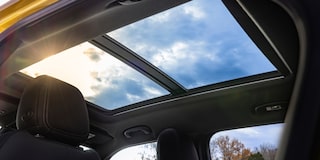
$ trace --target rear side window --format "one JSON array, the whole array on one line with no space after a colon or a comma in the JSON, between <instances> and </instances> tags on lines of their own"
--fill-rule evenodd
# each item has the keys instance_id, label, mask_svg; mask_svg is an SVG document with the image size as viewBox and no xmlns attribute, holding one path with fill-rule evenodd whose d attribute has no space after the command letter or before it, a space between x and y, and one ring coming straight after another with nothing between
<instances>
[{"instance_id":1,"label":"rear side window","mask_svg":"<svg viewBox=\"0 0 320 160\"><path fill-rule=\"evenodd\" d=\"M250 127L238 129L223 131L217 133L212 136L209 143L210 153L212 160L274 160L278 149L278 145L284 125L285 124L274 124L270 125L266 125L254 127Z\"/></svg>"},{"instance_id":2,"label":"rear side window","mask_svg":"<svg viewBox=\"0 0 320 160\"><path fill-rule=\"evenodd\" d=\"M140 145L132 146L121 150L114 155L112 156L110 160L155 160L157 159L156 155L157 156L156 150L157 144L156 142L151 142L153 143L148 143Z\"/></svg>"}]
</instances>

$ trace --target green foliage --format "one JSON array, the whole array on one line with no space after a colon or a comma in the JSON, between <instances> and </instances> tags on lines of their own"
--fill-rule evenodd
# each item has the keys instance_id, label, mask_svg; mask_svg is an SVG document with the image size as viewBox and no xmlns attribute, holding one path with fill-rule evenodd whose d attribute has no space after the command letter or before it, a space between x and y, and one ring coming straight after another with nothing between
<instances>
[{"instance_id":1,"label":"green foliage","mask_svg":"<svg viewBox=\"0 0 320 160\"><path fill-rule=\"evenodd\" d=\"M249 158L247 159L250 160L264 160L264 159L261 153L260 152L256 152L258 153L251 154Z\"/></svg>"}]
</instances>

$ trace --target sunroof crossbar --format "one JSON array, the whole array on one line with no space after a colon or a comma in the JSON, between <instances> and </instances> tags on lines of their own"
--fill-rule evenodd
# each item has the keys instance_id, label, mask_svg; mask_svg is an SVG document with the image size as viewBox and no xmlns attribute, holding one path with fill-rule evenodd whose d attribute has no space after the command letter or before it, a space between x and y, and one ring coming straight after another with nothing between
<instances>
[{"instance_id":1,"label":"sunroof crossbar","mask_svg":"<svg viewBox=\"0 0 320 160\"><path fill-rule=\"evenodd\" d=\"M93 44L128 65L144 75L154 81L161 86L166 89L172 94L174 95L183 93L187 93L187 89L165 73L137 54L128 48L118 42L109 36L107 35L102 35L97 37L89 42Z\"/></svg>"}]
</instances>

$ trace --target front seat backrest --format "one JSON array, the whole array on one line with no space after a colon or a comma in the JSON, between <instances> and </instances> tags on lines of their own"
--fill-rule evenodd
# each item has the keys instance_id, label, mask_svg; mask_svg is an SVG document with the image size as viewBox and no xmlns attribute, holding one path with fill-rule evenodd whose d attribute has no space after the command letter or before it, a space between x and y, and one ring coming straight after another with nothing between
<instances>
[{"instance_id":1,"label":"front seat backrest","mask_svg":"<svg viewBox=\"0 0 320 160\"><path fill-rule=\"evenodd\" d=\"M16 122L18 130L9 137L0 149L0 159L7 160L27 159L34 160L51 160L66 159L71 160L75 159L80 160L93 160L100 159L97 153L92 150L84 151L78 146L87 139L89 132L89 122L88 113L85 100L79 90L73 86L61 81L48 76L41 76L32 80L32 81L25 89L20 100L16 118Z\"/></svg>"},{"instance_id":2,"label":"front seat backrest","mask_svg":"<svg viewBox=\"0 0 320 160\"><path fill-rule=\"evenodd\" d=\"M157 160L199 160L197 152L193 142L189 137L180 133L177 130L170 128L164 130L159 134L157 144Z\"/></svg>"}]
</instances>

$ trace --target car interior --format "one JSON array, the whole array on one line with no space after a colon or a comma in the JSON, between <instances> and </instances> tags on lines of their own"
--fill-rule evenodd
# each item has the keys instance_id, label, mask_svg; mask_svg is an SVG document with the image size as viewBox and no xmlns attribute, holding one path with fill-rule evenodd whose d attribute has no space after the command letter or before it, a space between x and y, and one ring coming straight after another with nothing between
<instances>
[{"instance_id":1,"label":"car interior","mask_svg":"<svg viewBox=\"0 0 320 160\"><path fill-rule=\"evenodd\" d=\"M16 119L17 131L13 132L3 132L4 137L1 149L2 154L1 158L6 159L20 159L24 157L28 157L31 159L100 159L97 153L92 150L89 150L85 152L79 149L79 144L84 142L87 139L89 130L89 125L88 114L85 101L82 95L78 89L66 83L47 76L39 76L25 89L23 95L21 96ZM73 112L75 108L78 112ZM68 100L64 98L68 96ZM59 120L63 118L63 122Z\"/></svg>"},{"instance_id":2,"label":"car interior","mask_svg":"<svg viewBox=\"0 0 320 160\"><path fill-rule=\"evenodd\" d=\"M156 45L164 45L169 40L176 39L172 34L176 32L188 36L190 32L199 37L215 36L220 38L216 44L210 43L209 50L214 51L221 41L233 31L223 31L220 36L208 32L202 23L196 24L196 18L202 19L203 15L197 14L195 9L185 5L201 0L71 0L48 0L43 4L30 3L24 0L10 2L0 10L0 38L0 159L84 159L89 160L102 159L109 160L118 152L128 147L157 141L157 160L211 160L209 141L215 133L231 129L283 123L284 127L275 159L320 159L319 149L320 119L320 79L318 75L320 67L319 28L320 3L309 0L218 0L202 1L210 12L220 9L210 9L212 4L221 5L248 38L257 48L271 69L260 71L259 68L263 64L254 59L255 55L250 54L239 58L243 60L253 58L238 65L250 70L259 70L253 73L240 75L240 70L231 70L225 68L214 73L220 74L235 73L236 77L222 78L216 81L187 84L189 79L181 79L172 73L171 64L177 65L179 73L189 75L193 80L198 78L191 68L193 60L202 55L196 54L180 61L173 53L177 51L181 55L185 52L204 50L204 44L189 40L187 44L175 43L176 47L171 50L155 50ZM50 64L58 72L78 82L84 82L90 87L77 86L66 80L28 68L40 63L48 58L71 52L72 47L74 51L91 58L90 62L78 65L72 60L82 56L74 54L63 60L67 66L61 65L58 59ZM203 31L190 30L186 27L175 30L163 18L179 16L183 12L167 12L183 6L184 12L191 20L187 23ZM138 81L129 77L136 76L125 70L114 75L121 77L119 81L111 80L113 71L102 69L105 64L122 68L119 62L145 78ZM238 49L226 50L235 43L228 41L224 55L229 58L232 54L246 52ZM140 33L146 33L149 29L155 33L150 36L159 42L152 47L145 34L138 35L138 28ZM229 27L226 19L220 18L214 25L223 29ZM113 88L108 88L107 94L99 91L106 84L121 84ZM67 68L74 68L80 72L74 76L66 72ZM149 59L153 51L159 51L160 59ZM91 72L91 62L97 62L99 71ZM95 80L93 85L86 77L86 70ZM104 61L104 53L118 62ZM173 18L176 26L183 23L182 19ZM169 28L173 33L160 33L162 28ZM149 22L160 21L154 30ZM203 60L197 67L204 68L207 61ZM203 78L220 77L209 73ZM145 89L136 89L135 83L139 83ZM23 9L39 5L28 12ZM94 93L101 93L104 97L94 97ZM227 61L227 66L233 66L238 64ZM137 92L132 92L124 87L135 88ZM163 65L156 64L161 60L168 62ZM11 23L8 19L13 17L15 21ZM153 19L153 15L163 14ZM33 68L47 69L45 66ZM139 99L143 93L146 98ZM98 75L107 75L103 79ZM230 40L238 37L232 35ZM234 35L239 33L235 28ZM208 61L213 57L207 56ZM146 42L144 47L141 42Z\"/></svg>"}]
</instances>

